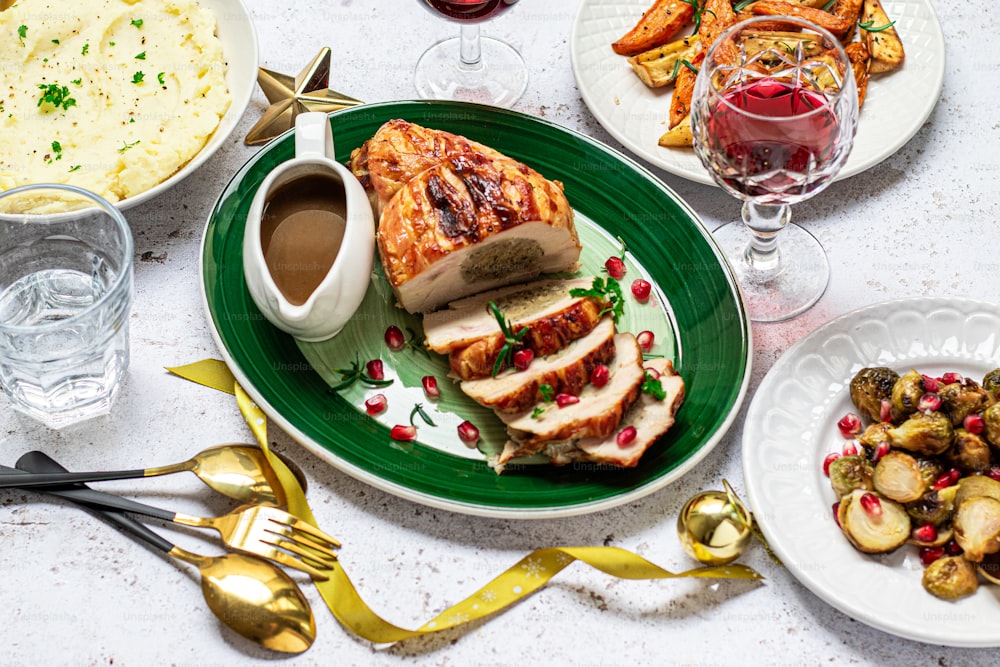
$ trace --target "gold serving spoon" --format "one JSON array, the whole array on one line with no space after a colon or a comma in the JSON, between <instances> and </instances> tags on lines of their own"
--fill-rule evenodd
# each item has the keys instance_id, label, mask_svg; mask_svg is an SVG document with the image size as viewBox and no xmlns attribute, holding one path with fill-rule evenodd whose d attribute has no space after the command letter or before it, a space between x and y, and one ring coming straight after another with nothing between
<instances>
[{"instance_id":1,"label":"gold serving spoon","mask_svg":"<svg viewBox=\"0 0 1000 667\"><path fill-rule=\"evenodd\" d=\"M48 487L76 483L142 478L191 471L211 488L222 494L248 504L268 504L284 506L287 500L281 485L262 450L255 445L237 444L226 444L206 449L186 461L172 465L143 469L119 471L69 472L34 474L27 479L22 475L0 474L0 488L11 488ZM306 485L305 478L301 471L294 463L279 455L296 477L304 491Z\"/></svg>"},{"instance_id":2,"label":"gold serving spoon","mask_svg":"<svg viewBox=\"0 0 1000 667\"><path fill-rule=\"evenodd\" d=\"M315 622L309 603L296 583L280 568L262 559L237 553L228 553L219 557L204 556L187 551L171 543L142 524L117 511L87 508L134 537L169 555L194 565L200 569L203 595L209 607L221 622L242 636L272 650L287 653L302 653L313 644L316 632ZM42 452L30 452L17 461L20 468L31 473L66 470ZM91 491L87 486L79 484L73 487L45 491L83 505L77 494ZM29 473L2 467L2 471L27 477Z\"/></svg>"}]
</instances>

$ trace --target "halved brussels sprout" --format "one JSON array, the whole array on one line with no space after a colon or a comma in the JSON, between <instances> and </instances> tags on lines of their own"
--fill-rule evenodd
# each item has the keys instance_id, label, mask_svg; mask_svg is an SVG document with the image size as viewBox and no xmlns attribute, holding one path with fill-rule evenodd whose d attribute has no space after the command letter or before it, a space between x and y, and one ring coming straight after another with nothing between
<instances>
[{"instance_id":1,"label":"halved brussels sprout","mask_svg":"<svg viewBox=\"0 0 1000 667\"><path fill-rule=\"evenodd\" d=\"M961 478L958 482L953 501L956 506L967 499L981 496L990 497L1000 501L1000 482L986 476L980 475L974 475Z\"/></svg>"},{"instance_id":2,"label":"halved brussels sprout","mask_svg":"<svg viewBox=\"0 0 1000 667\"><path fill-rule=\"evenodd\" d=\"M858 437L858 441L864 446L873 450L883 443L891 444L888 434L888 432L893 426L891 422L875 422L866 427Z\"/></svg>"},{"instance_id":3,"label":"halved brussels sprout","mask_svg":"<svg viewBox=\"0 0 1000 667\"><path fill-rule=\"evenodd\" d=\"M942 453L950 447L953 436L953 430L950 420L944 415L937 411L924 413L920 412L915 413L898 426L888 431L889 436L892 446L910 451L925 456L934 456Z\"/></svg>"},{"instance_id":4,"label":"halved brussels sprout","mask_svg":"<svg viewBox=\"0 0 1000 667\"><path fill-rule=\"evenodd\" d=\"M880 421L881 407L882 400L891 398L893 387L899 378L898 372L886 367L873 367L862 369L855 375L850 384L850 394L852 402L862 415L872 421L876 422Z\"/></svg>"},{"instance_id":5,"label":"halved brussels sprout","mask_svg":"<svg viewBox=\"0 0 1000 667\"><path fill-rule=\"evenodd\" d=\"M848 540L859 550L866 553L889 553L906 542L910 535L911 523L910 518L901 504L872 492L868 492L858 489L841 499L838 514L841 528ZM877 500L880 511L874 513L865 507L866 503L861 499L867 495L874 496Z\"/></svg>"},{"instance_id":6,"label":"halved brussels sprout","mask_svg":"<svg viewBox=\"0 0 1000 667\"><path fill-rule=\"evenodd\" d=\"M976 567L962 557L954 556L940 558L929 565L924 571L922 578L922 584L925 590L939 598L947 600L953 600L973 594L978 588L978 580Z\"/></svg>"},{"instance_id":7,"label":"halved brussels sprout","mask_svg":"<svg viewBox=\"0 0 1000 667\"><path fill-rule=\"evenodd\" d=\"M938 394L942 401L941 411L949 417L954 426L960 425L968 414L982 412L991 402L987 393L972 378L964 378L961 382L950 383L941 388Z\"/></svg>"},{"instance_id":8,"label":"halved brussels sprout","mask_svg":"<svg viewBox=\"0 0 1000 667\"><path fill-rule=\"evenodd\" d=\"M908 544L923 548L924 547L942 547L948 544L954 537L954 531L951 523L943 523L937 530L936 536L933 540L925 541L918 539L913 534L919 531L916 529L911 533L911 537L908 540Z\"/></svg>"},{"instance_id":9,"label":"halved brussels sprout","mask_svg":"<svg viewBox=\"0 0 1000 667\"><path fill-rule=\"evenodd\" d=\"M912 369L899 378L893 387L891 395L891 404L894 421L898 421L917 411L920 399L925 393L922 374Z\"/></svg>"},{"instance_id":10,"label":"halved brussels sprout","mask_svg":"<svg viewBox=\"0 0 1000 667\"><path fill-rule=\"evenodd\" d=\"M829 469L829 475L832 487L838 498L847 495L856 489L873 490L872 477L873 469L871 464L864 456L858 455L841 456L831 463Z\"/></svg>"},{"instance_id":11,"label":"halved brussels sprout","mask_svg":"<svg viewBox=\"0 0 1000 667\"><path fill-rule=\"evenodd\" d=\"M919 499L905 505L906 510L915 523L922 524L929 523L940 526L951 520L954 509L954 500L958 487L952 486L944 489L931 491L925 494Z\"/></svg>"},{"instance_id":12,"label":"halved brussels sprout","mask_svg":"<svg viewBox=\"0 0 1000 667\"><path fill-rule=\"evenodd\" d=\"M928 487L917 460L912 456L902 451L891 451L878 461L872 475L872 482L875 489L881 494L900 503L907 503L915 501L923 496Z\"/></svg>"},{"instance_id":13,"label":"halved brussels sprout","mask_svg":"<svg viewBox=\"0 0 1000 667\"><path fill-rule=\"evenodd\" d=\"M965 558L972 561L981 561L984 555L1000 551L1000 500L990 497L979 496L964 499L957 504L953 520L956 542L964 551Z\"/></svg>"}]
</instances>

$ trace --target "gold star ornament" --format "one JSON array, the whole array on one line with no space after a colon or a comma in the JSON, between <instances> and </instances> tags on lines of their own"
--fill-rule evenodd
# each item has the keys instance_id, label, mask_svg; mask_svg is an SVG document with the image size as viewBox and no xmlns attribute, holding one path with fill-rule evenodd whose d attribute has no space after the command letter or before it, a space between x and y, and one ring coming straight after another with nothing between
<instances>
[{"instance_id":1,"label":"gold star ornament","mask_svg":"<svg viewBox=\"0 0 1000 667\"><path fill-rule=\"evenodd\" d=\"M258 83L271 105L246 136L244 140L247 145L258 145L266 142L294 126L296 115L305 112L329 112L363 103L358 100L329 89L331 51L329 47L324 47L308 66L295 77L259 67Z\"/></svg>"}]
</instances>

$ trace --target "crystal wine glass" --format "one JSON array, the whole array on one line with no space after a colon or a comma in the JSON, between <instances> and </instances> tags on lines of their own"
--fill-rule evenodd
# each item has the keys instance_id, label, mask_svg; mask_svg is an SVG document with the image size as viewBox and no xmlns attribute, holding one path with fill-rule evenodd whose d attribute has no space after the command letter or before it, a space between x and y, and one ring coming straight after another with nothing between
<instances>
[{"instance_id":1,"label":"crystal wine glass","mask_svg":"<svg viewBox=\"0 0 1000 667\"><path fill-rule=\"evenodd\" d=\"M700 67L693 94L691 116L695 151L716 182L729 193L743 201L742 222L732 222L712 232L714 237L730 259L739 280L752 321L782 321L804 312L824 294L831 273L825 251L817 239L802 227L790 224L790 205L816 195L831 183L851 152L858 118L857 90L850 61L838 39L825 30L800 18L767 16L749 19L731 26L713 43ZM783 25L779 34L769 31L776 20Z\"/></svg>"},{"instance_id":2,"label":"crystal wine glass","mask_svg":"<svg viewBox=\"0 0 1000 667\"><path fill-rule=\"evenodd\" d=\"M418 0L423 6L444 17L460 23L460 35L437 43L426 50L417 62L414 81L418 93L422 98L470 101L509 107L521 96L527 86L527 70L524 60L515 48L500 40L480 36L480 23L505 11L515 4L518 0Z\"/></svg>"}]
</instances>

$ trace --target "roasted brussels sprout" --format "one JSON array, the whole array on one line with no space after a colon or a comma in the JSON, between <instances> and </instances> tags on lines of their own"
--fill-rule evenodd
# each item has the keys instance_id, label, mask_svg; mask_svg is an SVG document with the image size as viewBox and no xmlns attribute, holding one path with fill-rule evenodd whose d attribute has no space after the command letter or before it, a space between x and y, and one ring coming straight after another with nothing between
<instances>
[{"instance_id":1,"label":"roasted brussels sprout","mask_svg":"<svg viewBox=\"0 0 1000 667\"><path fill-rule=\"evenodd\" d=\"M838 498L847 495L856 489L873 490L872 479L873 468L871 464L864 456L858 455L841 456L831 463L829 469L829 475L832 487Z\"/></svg>"},{"instance_id":2,"label":"roasted brussels sprout","mask_svg":"<svg viewBox=\"0 0 1000 667\"><path fill-rule=\"evenodd\" d=\"M917 460L912 456L906 453L898 451L891 451L878 461L872 475L872 484L879 493L891 499L901 503L914 502L923 496L928 487Z\"/></svg>"},{"instance_id":3,"label":"roasted brussels sprout","mask_svg":"<svg viewBox=\"0 0 1000 667\"><path fill-rule=\"evenodd\" d=\"M958 483L953 500L956 506L967 499L981 496L990 497L1000 501L1000 482L986 476L977 475L961 478Z\"/></svg>"},{"instance_id":4,"label":"roasted brussels sprout","mask_svg":"<svg viewBox=\"0 0 1000 667\"><path fill-rule=\"evenodd\" d=\"M939 390L938 395L942 401L941 411L949 417L954 426L960 425L968 414L982 412L991 402L986 392L972 378L964 378L961 382L957 382L946 385Z\"/></svg>"},{"instance_id":5,"label":"roasted brussels sprout","mask_svg":"<svg viewBox=\"0 0 1000 667\"><path fill-rule=\"evenodd\" d=\"M888 432L893 426L891 422L875 422L866 427L858 437L858 441L864 446L873 450L883 443L891 444L889 440Z\"/></svg>"},{"instance_id":6,"label":"roasted brussels sprout","mask_svg":"<svg viewBox=\"0 0 1000 667\"><path fill-rule=\"evenodd\" d=\"M891 395L891 403L893 418L896 422L917 411L919 402L925 391L922 374L912 369L899 378L893 387Z\"/></svg>"},{"instance_id":7,"label":"roasted brussels sprout","mask_svg":"<svg viewBox=\"0 0 1000 667\"><path fill-rule=\"evenodd\" d=\"M934 456L942 453L950 447L953 435L953 430L950 420L944 415L937 411L925 413L921 412L915 413L898 426L888 431L889 438L892 446L910 451L925 456Z\"/></svg>"},{"instance_id":8,"label":"roasted brussels sprout","mask_svg":"<svg viewBox=\"0 0 1000 667\"><path fill-rule=\"evenodd\" d=\"M988 443L995 448L1000 449L1000 401L992 405L984 411L982 415L985 426L983 434Z\"/></svg>"},{"instance_id":9,"label":"roasted brussels sprout","mask_svg":"<svg viewBox=\"0 0 1000 667\"><path fill-rule=\"evenodd\" d=\"M1000 367L991 371L984 376L981 387L986 391L995 399L1000 393Z\"/></svg>"},{"instance_id":10,"label":"roasted brussels sprout","mask_svg":"<svg viewBox=\"0 0 1000 667\"><path fill-rule=\"evenodd\" d=\"M922 584L925 590L939 598L947 600L952 600L974 594L978 588L978 579L976 567L965 559L959 556L939 558L925 569L922 578Z\"/></svg>"},{"instance_id":11,"label":"roasted brussels sprout","mask_svg":"<svg viewBox=\"0 0 1000 667\"><path fill-rule=\"evenodd\" d=\"M951 520L954 509L954 500L958 487L953 486L943 489L930 491L917 500L906 504L905 509L915 523L922 524L929 523L940 526Z\"/></svg>"},{"instance_id":12,"label":"roasted brussels sprout","mask_svg":"<svg viewBox=\"0 0 1000 667\"><path fill-rule=\"evenodd\" d=\"M989 469L991 456L989 446L980 436L967 432L963 427L954 430L953 442L950 448L946 451L945 456L950 463L966 472L975 473L984 473Z\"/></svg>"},{"instance_id":13,"label":"roasted brussels sprout","mask_svg":"<svg viewBox=\"0 0 1000 667\"><path fill-rule=\"evenodd\" d=\"M978 496L964 499L957 504L953 520L956 542L964 551L965 558L972 561L981 561L984 555L1000 551L1000 500L985 496Z\"/></svg>"},{"instance_id":14,"label":"roasted brussels sprout","mask_svg":"<svg viewBox=\"0 0 1000 667\"><path fill-rule=\"evenodd\" d=\"M838 518L842 530L849 541L859 550L866 553L886 553L894 550L906 542L910 535L911 523L910 518L901 504L872 492L868 492L858 489L841 499L838 511Z\"/></svg>"},{"instance_id":15,"label":"roasted brussels sprout","mask_svg":"<svg viewBox=\"0 0 1000 667\"><path fill-rule=\"evenodd\" d=\"M872 421L877 422L881 420L881 400L891 398L893 387L899 378L898 372L886 367L872 367L862 369L855 375L850 384L850 396L853 403L862 415Z\"/></svg>"},{"instance_id":16,"label":"roasted brussels sprout","mask_svg":"<svg viewBox=\"0 0 1000 667\"><path fill-rule=\"evenodd\" d=\"M921 525L914 528L908 541L909 544L922 548L927 547L944 547L953 539L954 535L953 527L951 523L945 523L931 531L926 530L928 525ZM929 534L933 537L928 539Z\"/></svg>"}]
</instances>

